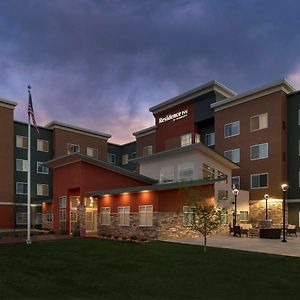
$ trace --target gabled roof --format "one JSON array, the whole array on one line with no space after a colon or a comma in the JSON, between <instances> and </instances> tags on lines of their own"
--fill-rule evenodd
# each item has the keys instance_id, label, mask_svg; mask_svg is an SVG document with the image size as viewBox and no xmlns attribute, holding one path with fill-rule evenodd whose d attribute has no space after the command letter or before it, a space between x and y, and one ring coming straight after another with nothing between
<instances>
[{"instance_id":1,"label":"gabled roof","mask_svg":"<svg viewBox=\"0 0 300 300\"><path fill-rule=\"evenodd\" d=\"M44 163L43 165L44 165L51 168L57 168L82 161L102 168L129 177L148 183L152 184L157 182L157 180L132 172L101 160L96 159L85 155L80 153L73 153L73 154L61 156L59 157Z\"/></svg>"},{"instance_id":2,"label":"gabled roof","mask_svg":"<svg viewBox=\"0 0 300 300\"><path fill-rule=\"evenodd\" d=\"M237 95L226 99L221 100L217 102L211 104L211 108L215 109L215 111L221 110L229 107L249 101L278 91L282 91L287 94L291 93L295 91L295 89L286 79L282 79L282 80L277 81L243 93Z\"/></svg>"},{"instance_id":3,"label":"gabled roof","mask_svg":"<svg viewBox=\"0 0 300 300\"><path fill-rule=\"evenodd\" d=\"M111 195L115 195L123 193L134 193L146 191L158 191L175 189L191 187L196 186L214 184L215 182L222 181L225 179L223 178L220 178L216 179L202 179L189 181L175 182L170 183L156 184L148 186L140 186L124 188L103 190L91 191L87 193L90 196L98 196Z\"/></svg>"},{"instance_id":4,"label":"gabled roof","mask_svg":"<svg viewBox=\"0 0 300 300\"><path fill-rule=\"evenodd\" d=\"M76 126L53 120L45 126L45 128L54 129L60 129L77 133L91 136L96 137L103 139L107 139L111 137L111 135L109 134L104 133L96 131L91 130L89 129Z\"/></svg>"},{"instance_id":5,"label":"gabled roof","mask_svg":"<svg viewBox=\"0 0 300 300\"><path fill-rule=\"evenodd\" d=\"M2 98L0 98L0 107L6 107L4 108L14 109L17 104L16 102Z\"/></svg>"},{"instance_id":6,"label":"gabled roof","mask_svg":"<svg viewBox=\"0 0 300 300\"><path fill-rule=\"evenodd\" d=\"M201 143L196 143L191 145L182 147L173 148L165 151L153 153L153 154L140 157L130 160L132 162L139 162L155 160L155 159L167 157L171 155L186 152L197 150L202 152L211 158L221 163L231 169L239 169L239 166L213 150Z\"/></svg>"},{"instance_id":7,"label":"gabled roof","mask_svg":"<svg viewBox=\"0 0 300 300\"><path fill-rule=\"evenodd\" d=\"M236 95L236 93L222 84L217 81L213 80L195 88L177 96L163 102L159 104L149 108L149 111L153 113L157 113L164 110L185 102L194 98L205 94L212 91L215 91L221 94L226 97L226 98L231 97Z\"/></svg>"}]
</instances>

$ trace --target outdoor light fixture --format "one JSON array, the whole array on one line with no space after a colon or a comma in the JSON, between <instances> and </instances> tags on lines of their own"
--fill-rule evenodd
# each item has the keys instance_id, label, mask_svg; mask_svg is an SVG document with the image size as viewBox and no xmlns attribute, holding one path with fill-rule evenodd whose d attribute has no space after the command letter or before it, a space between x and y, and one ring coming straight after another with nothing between
<instances>
[{"instance_id":1,"label":"outdoor light fixture","mask_svg":"<svg viewBox=\"0 0 300 300\"><path fill-rule=\"evenodd\" d=\"M266 216L265 219L268 220L268 203L269 195L267 194L264 195L266 207L265 216Z\"/></svg>"},{"instance_id":2,"label":"outdoor light fixture","mask_svg":"<svg viewBox=\"0 0 300 300\"><path fill-rule=\"evenodd\" d=\"M232 191L232 192L234 196L234 215L233 226L235 226L237 222L237 197L239 193L239 190L236 188L235 187Z\"/></svg>"},{"instance_id":3,"label":"outdoor light fixture","mask_svg":"<svg viewBox=\"0 0 300 300\"><path fill-rule=\"evenodd\" d=\"M283 208L283 237L282 242L287 242L286 237L286 230L285 226L286 228L285 220L286 204L286 192L288 189L288 184L283 184L282 183L281 188L283 192L283 200L282 204Z\"/></svg>"}]
</instances>

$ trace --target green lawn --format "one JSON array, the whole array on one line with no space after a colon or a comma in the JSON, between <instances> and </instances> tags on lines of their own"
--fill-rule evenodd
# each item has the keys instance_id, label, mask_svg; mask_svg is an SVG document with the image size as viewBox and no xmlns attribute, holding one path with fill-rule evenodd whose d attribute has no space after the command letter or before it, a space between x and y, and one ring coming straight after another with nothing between
<instances>
[{"instance_id":1,"label":"green lawn","mask_svg":"<svg viewBox=\"0 0 300 300\"><path fill-rule=\"evenodd\" d=\"M278 256L214 248L208 248L207 253L203 253L202 247L198 246L167 243L162 242L139 244L92 239L78 239L43 242L36 242L29 246L24 244L6 245L0 245L0 299L139 299L285 299L300 299L300 290L298 286L300 279L300 259Z\"/></svg>"}]
</instances>

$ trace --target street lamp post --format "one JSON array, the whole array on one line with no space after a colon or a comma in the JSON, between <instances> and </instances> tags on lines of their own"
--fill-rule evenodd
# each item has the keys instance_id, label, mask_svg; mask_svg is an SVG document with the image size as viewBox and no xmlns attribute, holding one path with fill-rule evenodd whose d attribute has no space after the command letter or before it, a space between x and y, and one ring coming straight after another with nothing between
<instances>
[{"instance_id":1,"label":"street lamp post","mask_svg":"<svg viewBox=\"0 0 300 300\"><path fill-rule=\"evenodd\" d=\"M264 195L266 207L265 212L265 219L268 220L268 203L269 195L267 194Z\"/></svg>"},{"instance_id":2,"label":"street lamp post","mask_svg":"<svg viewBox=\"0 0 300 300\"><path fill-rule=\"evenodd\" d=\"M236 188L235 187L232 191L232 192L234 196L234 215L233 226L236 226L237 222L237 197L239 193L239 190Z\"/></svg>"},{"instance_id":3,"label":"street lamp post","mask_svg":"<svg viewBox=\"0 0 300 300\"><path fill-rule=\"evenodd\" d=\"M286 225L285 221L286 205L286 192L288 189L288 185L286 184L282 184L281 186L283 193L283 200L282 204L283 208L283 237L282 242L287 242L286 237L286 227L285 229Z\"/></svg>"}]
</instances>

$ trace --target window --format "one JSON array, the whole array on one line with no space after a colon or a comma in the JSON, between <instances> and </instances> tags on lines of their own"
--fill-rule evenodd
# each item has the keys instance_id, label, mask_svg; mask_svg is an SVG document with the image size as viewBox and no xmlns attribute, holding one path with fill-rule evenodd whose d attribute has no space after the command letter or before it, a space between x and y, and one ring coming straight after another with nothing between
<instances>
[{"instance_id":1,"label":"window","mask_svg":"<svg viewBox=\"0 0 300 300\"><path fill-rule=\"evenodd\" d=\"M27 149L28 147L28 138L24 136L21 136L17 135L16 138L16 147L20 148L24 148Z\"/></svg>"},{"instance_id":2,"label":"window","mask_svg":"<svg viewBox=\"0 0 300 300\"><path fill-rule=\"evenodd\" d=\"M268 113L263 113L265 114L259 114L261 115L254 116L250 118L250 130L253 131L260 130L266 128L268 128Z\"/></svg>"},{"instance_id":3,"label":"window","mask_svg":"<svg viewBox=\"0 0 300 300\"><path fill-rule=\"evenodd\" d=\"M191 180L193 179L194 169L192 164L187 164L183 165L179 165L178 168L178 180L181 181L186 181Z\"/></svg>"},{"instance_id":4,"label":"window","mask_svg":"<svg viewBox=\"0 0 300 300\"><path fill-rule=\"evenodd\" d=\"M37 139L37 151L45 152L49 152L49 142L45 140Z\"/></svg>"},{"instance_id":5,"label":"window","mask_svg":"<svg viewBox=\"0 0 300 300\"><path fill-rule=\"evenodd\" d=\"M70 154L75 153L79 153L80 151L80 146L75 144L68 143L67 146L67 153Z\"/></svg>"},{"instance_id":6,"label":"window","mask_svg":"<svg viewBox=\"0 0 300 300\"><path fill-rule=\"evenodd\" d=\"M223 190L219 190L218 193L218 201L227 200L228 200L228 191Z\"/></svg>"},{"instance_id":7,"label":"window","mask_svg":"<svg viewBox=\"0 0 300 300\"><path fill-rule=\"evenodd\" d=\"M130 224L130 207L128 206L121 206L123 207L118 207L119 223L120 226L129 226Z\"/></svg>"},{"instance_id":8,"label":"window","mask_svg":"<svg viewBox=\"0 0 300 300\"><path fill-rule=\"evenodd\" d=\"M205 164L203 164L203 179L214 179L215 177L215 170L211 167Z\"/></svg>"},{"instance_id":9,"label":"window","mask_svg":"<svg viewBox=\"0 0 300 300\"><path fill-rule=\"evenodd\" d=\"M45 162L37 162L37 173L44 174L49 174L49 168L41 165Z\"/></svg>"},{"instance_id":10,"label":"window","mask_svg":"<svg viewBox=\"0 0 300 300\"><path fill-rule=\"evenodd\" d=\"M28 161L26 160L20 159L16 159L16 170L19 171L28 172Z\"/></svg>"},{"instance_id":11,"label":"window","mask_svg":"<svg viewBox=\"0 0 300 300\"><path fill-rule=\"evenodd\" d=\"M228 212L226 211L222 211L221 214L220 224L223 225L228 224Z\"/></svg>"},{"instance_id":12,"label":"window","mask_svg":"<svg viewBox=\"0 0 300 300\"><path fill-rule=\"evenodd\" d=\"M233 176L232 179L232 186L233 190L235 188L240 189L240 176Z\"/></svg>"},{"instance_id":13,"label":"window","mask_svg":"<svg viewBox=\"0 0 300 300\"><path fill-rule=\"evenodd\" d=\"M230 160L235 163L239 163L240 161L240 149L234 149L230 150L224 151L224 157Z\"/></svg>"},{"instance_id":14,"label":"window","mask_svg":"<svg viewBox=\"0 0 300 300\"><path fill-rule=\"evenodd\" d=\"M116 164L116 155L112 153L108 153L107 159L109 163Z\"/></svg>"},{"instance_id":15,"label":"window","mask_svg":"<svg viewBox=\"0 0 300 300\"><path fill-rule=\"evenodd\" d=\"M25 182L16 182L16 194L23 195L27 195L27 183Z\"/></svg>"},{"instance_id":16,"label":"window","mask_svg":"<svg viewBox=\"0 0 300 300\"><path fill-rule=\"evenodd\" d=\"M136 157L136 152L132 152L131 155L131 159L135 159Z\"/></svg>"},{"instance_id":17,"label":"window","mask_svg":"<svg viewBox=\"0 0 300 300\"><path fill-rule=\"evenodd\" d=\"M126 154L122 156L122 163L123 165L128 164L128 154Z\"/></svg>"},{"instance_id":18,"label":"window","mask_svg":"<svg viewBox=\"0 0 300 300\"><path fill-rule=\"evenodd\" d=\"M59 221L62 222L66 222L66 210L64 209L62 210L60 210L59 213Z\"/></svg>"},{"instance_id":19,"label":"window","mask_svg":"<svg viewBox=\"0 0 300 300\"><path fill-rule=\"evenodd\" d=\"M36 213L35 220L35 224L42 224L42 213Z\"/></svg>"},{"instance_id":20,"label":"window","mask_svg":"<svg viewBox=\"0 0 300 300\"><path fill-rule=\"evenodd\" d=\"M240 221L248 221L248 211L240 211Z\"/></svg>"},{"instance_id":21,"label":"window","mask_svg":"<svg viewBox=\"0 0 300 300\"><path fill-rule=\"evenodd\" d=\"M19 225L26 225L27 223L27 213L25 212L20 212L16 213L16 224Z\"/></svg>"},{"instance_id":22,"label":"window","mask_svg":"<svg viewBox=\"0 0 300 300\"><path fill-rule=\"evenodd\" d=\"M153 224L153 205L141 205L143 206L139 206L139 222L140 226L152 226Z\"/></svg>"},{"instance_id":23,"label":"window","mask_svg":"<svg viewBox=\"0 0 300 300\"><path fill-rule=\"evenodd\" d=\"M192 226L195 222L195 207L185 206L183 208L183 222L184 226Z\"/></svg>"},{"instance_id":24,"label":"window","mask_svg":"<svg viewBox=\"0 0 300 300\"><path fill-rule=\"evenodd\" d=\"M192 133L188 133L188 134L181 135L181 147L187 146L192 144Z\"/></svg>"},{"instance_id":25,"label":"window","mask_svg":"<svg viewBox=\"0 0 300 300\"><path fill-rule=\"evenodd\" d=\"M150 155L153 153L153 149L152 145L147 146L143 147L143 156Z\"/></svg>"},{"instance_id":26,"label":"window","mask_svg":"<svg viewBox=\"0 0 300 300\"><path fill-rule=\"evenodd\" d=\"M259 174L251 174L251 187L252 189L261 188L267 188L268 186L268 173L263 173Z\"/></svg>"},{"instance_id":27,"label":"window","mask_svg":"<svg viewBox=\"0 0 300 300\"><path fill-rule=\"evenodd\" d=\"M51 223L53 220L53 213L50 211L49 210L46 214L46 221L47 223Z\"/></svg>"},{"instance_id":28,"label":"window","mask_svg":"<svg viewBox=\"0 0 300 300\"><path fill-rule=\"evenodd\" d=\"M235 121L235 122L225 124L224 127L224 136L225 138L238 135L240 134L240 123L239 121Z\"/></svg>"},{"instance_id":29,"label":"window","mask_svg":"<svg viewBox=\"0 0 300 300\"><path fill-rule=\"evenodd\" d=\"M212 133L206 134L205 137L205 144L208 146L214 146L215 144L215 134L214 132Z\"/></svg>"},{"instance_id":30,"label":"window","mask_svg":"<svg viewBox=\"0 0 300 300\"><path fill-rule=\"evenodd\" d=\"M160 174L160 182L163 183L169 182L173 182L175 178L174 177L174 167L172 166L168 166L170 167L165 167L161 169Z\"/></svg>"},{"instance_id":31,"label":"window","mask_svg":"<svg viewBox=\"0 0 300 300\"><path fill-rule=\"evenodd\" d=\"M66 208L66 196L60 196L59 199L59 208Z\"/></svg>"},{"instance_id":32,"label":"window","mask_svg":"<svg viewBox=\"0 0 300 300\"><path fill-rule=\"evenodd\" d=\"M110 219L110 207L101 207L100 210L101 225L110 225L111 220Z\"/></svg>"},{"instance_id":33,"label":"window","mask_svg":"<svg viewBox=\"0 0 300 300\"><path fill-rule=\"evenodd\" d=\"M201 135L199 133L195 133L195 143L200 143L201 141Z\"/></svg>"},{"instance_id":34,"label":"window","mask_svg":"<svg viewBox=\"0 0 300 300\"><path fill-rule=\"evenodd\" d=\"M98 149L96 148L87 147L87 156L92 157L96 159L98 159Z\"/></svg>"},{"instance_id":35,"label":"window","mask_svg":"<svg viewBox=\"0 0 300 300\"><path fill-rule=\"evenodd\" d=\"M48 196L49 192L49 189L48 184L37 184L37 195L40 196Z\"/></svg>"},{"instance_id":36,"label":"window","mask_svg":"<svg viewBox=\"0 0 300 300\"><path fill-rule=\"evenodd\" d=\"M219 179L223 178L221 179L225 179L221 182L227 183L228 182L227 178L228 180L228 176L222 172L221 171L217 171L217 178Z\"/></svg>"},{"instance_id":37,"label":"window","mask_svg":"<svg viewBox=\"0 0 300 300\"><path fill-rule=\"evenodd\" d=\"M268 158L268 143L263 143L265 144L260 144L251 146L250 149L251 156L251 160L256 160L261 159Z\"/></svg>"}]
</instances>

